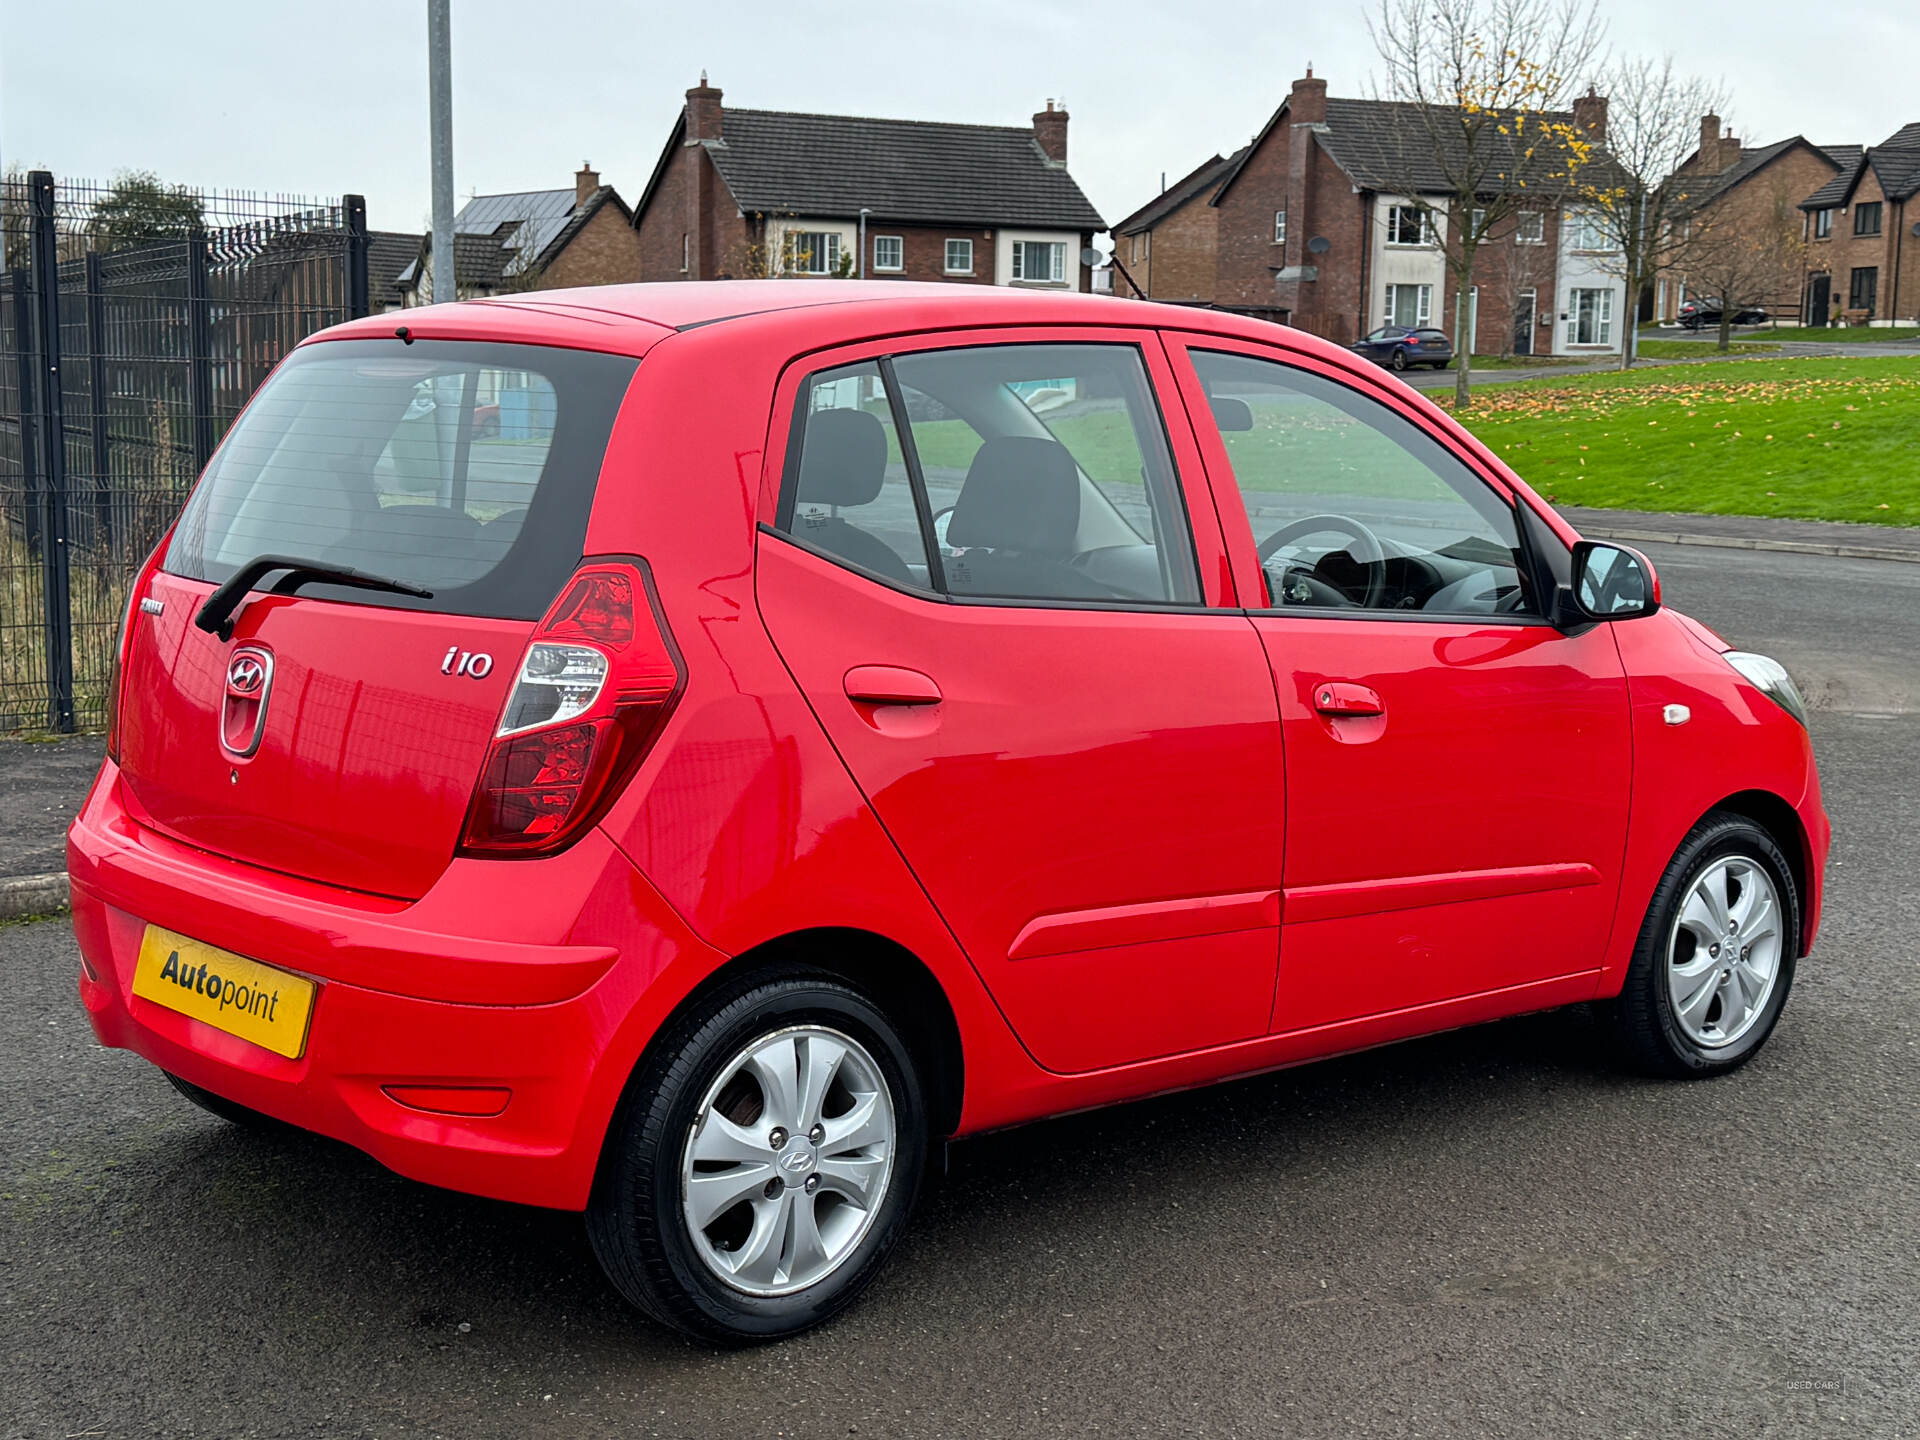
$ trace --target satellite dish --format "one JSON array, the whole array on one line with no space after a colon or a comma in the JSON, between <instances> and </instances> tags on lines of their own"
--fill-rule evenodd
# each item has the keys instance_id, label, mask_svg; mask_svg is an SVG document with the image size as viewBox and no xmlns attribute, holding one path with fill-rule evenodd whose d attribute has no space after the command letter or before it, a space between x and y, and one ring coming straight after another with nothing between
<instances>
[{"instance_id":1,"label":"satellite dish","mask_svg":"<svg viewBox=\"0 0 1920 1440\"><path fill-rule=\"evenodd\" d=\"M1081 256L1082 263L1089 267L1098 267L1104 259L1102 252L1090 245L1083 248Z\"/></svg>"},{"instance_id":2,"label":"satellite dish","mask_svg":"<svg viewBox=\"0 0 1920 1440\"><path fill-rule=\"evenodd\" d=\"M1331 248L1331 242L1325 236L1314 236L1307 243L1307 249L1310 254L1319 255L1327 253Z\"/></svg>"},{"instance_id":3,"label":"satellite dish","mask_svg":"<svg viewBox=\"0 0 1920 1440\"><path fill-rule=\"evenodd\" d=\"M1920 222L1916 222L1913 226L1911 232L1916 238L1920 238Z\"/></svg>"}]
</instances>

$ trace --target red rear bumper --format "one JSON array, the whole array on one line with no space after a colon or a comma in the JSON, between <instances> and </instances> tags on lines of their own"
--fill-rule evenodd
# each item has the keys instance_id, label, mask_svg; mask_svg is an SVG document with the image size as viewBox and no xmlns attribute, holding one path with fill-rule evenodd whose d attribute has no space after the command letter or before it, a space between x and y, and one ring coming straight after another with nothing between
<instances>
[{"instance_id":1,"label":"red rear bumper","mask_svg":"<svg viewBox=\"0 0 1920 1440\"><path fill-rule=\"evenodd\" d=\"M266 1114L349 1143L410 1178L501 1199L577 1210L585 1205L606 1125L633 1063L665 1008L665 993L684 993L683 973L705 973L719 958L697 941L597 829L561 855L543 861L454 861L430 893L411 905L321 886L192 850L142 827L128 814L115 768L109 763L69 833L74 923L84 962L79 993L102 1044L131 1050L189 1081ZM131 993L134 964L149 922L320 981L304 1054L289 1060ZM394 1087L487 1087L511 1092L503 1110L487 1117L440 1113L404 1105L387 1093Z\"/></svg>"}]
</instances>

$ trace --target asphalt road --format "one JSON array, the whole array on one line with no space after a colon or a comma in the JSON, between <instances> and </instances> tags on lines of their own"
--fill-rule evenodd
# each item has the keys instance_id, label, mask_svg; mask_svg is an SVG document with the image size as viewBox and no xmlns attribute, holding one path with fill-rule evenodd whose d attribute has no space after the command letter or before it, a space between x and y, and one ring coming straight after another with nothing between
<instances>
[{"instance_id":1,"label":"asphalt road","mask_svg":"<svg viewBox=\"0 0 1920 1440\"><path fill-rule=\"evenodd\" d=\"M94 1046L74 994L75 947L57 922L0 929L0 1431L21 1437L269 1436L1558 1436L1896 1436L1920 1432L1920 968L1920 565L1680 548L1657 552L1670 601L1795 667L1818 709L1815 732L1838 834L1825 929L1768 1050L1736 1076L1703 1084L1647 1083L1610 1069L1596 1020L1584 1009L1523 1019L1222 1087L1050 1123L962 1144L894 1263L862 1304L827 1330L780 1346L726 1354L684 1345L629 1313L598 1276L575 1218L465 1198L397 1179L348 1149L297 1134L264 1138L225 1127L185 1105L143 1061Z\"/></svg>"}]
</instances>

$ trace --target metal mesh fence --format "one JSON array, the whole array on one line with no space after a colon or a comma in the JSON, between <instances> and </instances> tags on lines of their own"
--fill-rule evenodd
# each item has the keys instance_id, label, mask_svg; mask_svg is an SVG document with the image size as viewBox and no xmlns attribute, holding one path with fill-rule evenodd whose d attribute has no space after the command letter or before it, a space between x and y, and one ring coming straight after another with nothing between
<instances>
[{"instance_id":1,"label":"metal mesh fence","mask_svg":"<svg viewBox=\"0 0 1920 1440\"><path fill-rule=\"evenodd\" d=\"M359 197L329 201L64 181L38 172L0 182L0 219L6 270L0 289L0 730L99 728L130 575L160 539L227 428L274 364L306 335L366 311L366 225Z\"/></svg>"}]
</instances>

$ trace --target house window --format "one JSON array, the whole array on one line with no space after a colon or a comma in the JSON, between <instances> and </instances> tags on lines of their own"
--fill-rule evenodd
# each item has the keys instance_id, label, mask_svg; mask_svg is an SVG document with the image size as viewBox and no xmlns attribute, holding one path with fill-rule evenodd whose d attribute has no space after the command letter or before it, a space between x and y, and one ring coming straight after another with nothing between
<instances>
[{"instance_id":1,"label":"house window","mask_svg":"<svg viewBox=\"0 0 1920 1440\"><path fill-rule=\"evenodd\" d=\"M1131 258L1137 262L1146 259L1150 252L1150 232L1142 232L1133 236L1131 242Z\"/></svg>"},{"instance_id":2,"label":"house window","mask_svg":"<svg viewBox=\"0 0 1920 1440\"><path fill-rule=\"evenodd\" d=\"M1429 213L1414 205L1393 205L1389 209L1387 243L1395 245L1422 246L1432 244L1431 218Z\"/></svg>"},{"instance_id":3,"label":"house window","mask_svg":"<svg viewBox=\"0 0 1920 1440\"><path fill-rule=\"evenodd\" d=\"M1576 251L1602 251L1610 249L1605 231L1598 215L1591 211L1569 212L1566 220L1569 230L1569 248Z\"/></svg>"},{"instance_id":4,"label":"house window","mask_svg":"<svg viewBox=\"0 0 1920 1440\"><path fill-rule=\"evenodd\" d=\"M1612 342L1612 325L1613 291L1609 288L1576 288L1571 293L1572 330L1571 343L1582 345L1606 345Z\"/></svg>"},{"instance_id":5,"label":"house window","mask_svg":"<svg viewBox=\"0 0 1920 1440\"><path fill-rule=\"evenodd\" d=\"M1386 287L1385 319L1387 324L1414 328L1426 326L1430 322L1432 285L1396 284Z\"/></svg>"},{"instance_id":6,"label":"house window","mask_svg":"<svg viewBox=\"0 0 1920 1440\"><path fill-rule=\"evenodd\" d=\"M945 243L945 274L971 274L973 270L973 241L969 239L949 239Z\"/></svg>"},{"instance_id":7,"label":"house window","mask_svg":"<svg viewBox=\"0 0 1920 1440\"><path fill-rule=\"evenodd\" d=\"M1830 237L1832 229L1833 212L1831 208L1823 208L1814 212L1812 227L1813 239L1824 239Z\"/></svg>"},{"instance_id":8,"label":"house window","mask_svg":"<svg viewBox=\"0 0 1920 1440\"><path fill-rule=\"evenodd\" d=\"M1059 242L1019 241L1012 245L1012 279L1029 282L1057 283L1065 281L1065 243Z\"/></svg>"},{"instance_id":9,"label":"house window","mask_svg":"<svg viewBox=\"0 0 1920 1440\"><path fill-rule=\"evenodd\" d=\"M1484 239L1486 210L1475 206L1470 213L1470 238L1475 240Z\"/></svg>"},{"instance_id":10,"label":"house window","mask_svg":"<svg viewBox=\"0 0 1920 1440\"><path fill-rule=\"evenodd\" d=\"M1283 209L1275 212L1273 243L1283 246L1286 242L1287 218L1287 212Z\"/></svg>"},{"instance_id":11,"label":"house window","mask_svg":"<svg viewBox=\"0 0 1920 1440\"><path fill-rule=\"evenodd\" d=\"M1867 311L1870 317L1876 307L1877 295L1877 267L1863 267L1851 269L1849 285L1849 309Z\"/></svg>"},{"instance_id":12,"label":"house window","mask_svg":"<svg viewBox=\"0 0 1920 1440\"><path fill-rule=\"evenodd\" d=\"M687 273L690 265L690 232L683 232L682 262L680 268L681 273Z\"/></svg>"},{"instance_id":13,"label":"house window","mask_svg":"<svg viewBox=\"0 0 1920 1440\"><path fill-rule=\"evenodd\" d=\"M1544 244L1544 213L1539 211L1522 211L1516 215L1515 243L1520 244Z\"/></svg>"},{"instance_id":14,"label":"house window","mask_svg":"<svg viewBox=\"0 0 1920 1440\"><path fill-rule=\"evenodd\" d=\"M874 239L873 262L875 269L881 271L899 271L903 269L903 239L899 236L876 235Z\"/></svg>"},{"instance_id":15,"label":"house window","mask_svg":"<svg viewBox=\"0 0 1920 1440\"><path fill-rule=\"evenodd\" d=\"M840 261L841 234L831 232L790 232L787 238L791 249L789 273L805 275L826 275L836 272Z\"/></svg>"},{"instance_id":16,"label":"house window","mask_svg":"<svg viewBox=\"0 0 1920 1440\"><path fill-rule=\"evenodd\" d=\"M1855 206L1853 233L1857 236L1880 235L1882 227L1882 202L1863 202Z\"/></svg>"}]
</instances>

